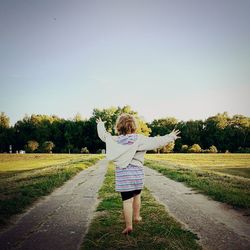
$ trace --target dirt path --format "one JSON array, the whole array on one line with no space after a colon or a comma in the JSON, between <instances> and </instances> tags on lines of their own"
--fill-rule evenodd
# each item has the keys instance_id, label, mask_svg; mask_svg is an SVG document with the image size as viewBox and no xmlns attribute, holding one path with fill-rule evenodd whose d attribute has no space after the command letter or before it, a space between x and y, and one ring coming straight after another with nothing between
<instances>
[{"instance_id":1,"label":"dirt path","mask_svg":"<svg viewBox=\"0 0 250 250\"><path fill-rule=\"evenodd\" d=\"M198 193L192 189L179 182L174 181L147 167L145 167L145 185L152 193L158 201L165 205L170 214L183 224L184 228L187 228L198 235L200 244L202 245L203 249L213 249L228 250L232 249L237 250L246 249L250 249L250 219L241 212L239 212L233 209L228 205L211 200L206 196Z\"/></svg>"},{"instance_id":2,"label":"dirt path","mask_svg":"<svg viewBox=\"0 0 250 250\"><path fill-rule=\"evenodd\" d=\"M103 182L107 167L107 160L102 160L94 166L82 171L48 196L40 199L33 207L23 214L19 216L15 224L0 234L0 249L3 250L8 249L45 250L75 250L79 248L87 229L98 202L97 197L97 193Z\"/></svg>"}]
</instances>

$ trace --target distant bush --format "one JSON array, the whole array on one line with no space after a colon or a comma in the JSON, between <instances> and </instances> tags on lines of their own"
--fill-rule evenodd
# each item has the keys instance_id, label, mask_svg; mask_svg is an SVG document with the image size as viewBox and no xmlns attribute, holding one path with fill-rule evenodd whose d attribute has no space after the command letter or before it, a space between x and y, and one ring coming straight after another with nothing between
<instances>
[{"instance_id":1,"label":"distant bush","mask_svg":"<svg viewBox=\"0 0 250 250\"><path fill-rule=\"evenodd\" d=\"M188 151L188 145L182 145L181 148L181 152L183 153L187 153Z\"/></svg>"},{"instance_id":2,"label":"distant bush","mask_svg":"<svg viewBox=\"0 0 250 250\"><path fill-rule=\"evenodd\" d=\"M250 148L245 148L239 147L237 151L237 153L250 153Z\"/></svg>"},{"instance_id":3,"label":"distant bush","mask_svg":"<svg viewBox=\"0 0 250 250\"><path fill-rule=\"evenodd\" d=\"M202 148L201 153L210 153L209 149L203 149Z\"/></svg>"},{"instance_id":4,"label":"distant bush","mask_svg":"<svg viewBox=\"0 0 250 250\"><path fill-rule=\"evenodd\" d=\"M188 147L188 152L191 153L200 153L202 150L200 146L198 145L200 144L193 144L189 149Z\"/></svg>"},{"instance_id":5,"label":"distant bush","mask_svg":"<svg viewBox=\"0 0 250 250\"><path fill-rule=\"evenodd\" d=\"M173 151L175 144L176 143L172 142L170 143L169 143L160 149L160 153L169 153L173 152Z\"/></svg>"},{"instance_id":6,"label":"distant bush","mask_svg":"<svg viewBox=\"0 0 250 250\"><path fill-rule=\"evenodd\" d=\"M98 149L96 152L97 154L101 154L102 153L102 149Z\"/></svg>"},{"instance_id":7,"label":"distant bush","mask_svg":"<svg viewBox=\"0 0 250 250\"><path fill-rule=\"evenodd\" d=\"M42 152L48 153L52 153L52 150L55 146L53 142L51 141L45 141L42 145Z\"/></svg>"},{"instance_id":8,"label":"distant bush","mask_svg":"<svg viewBox=\"0 0 250 250\"><path fill-rule=\"evenodd\" d=\"M39 146L39 143L37 141L33 140L29 140L25 146L25 151L29 153L31 153L37 150Z\"/></svg>"},{"instance_id":9,"label":"distant bush","mask_svg":"<svg viewBox=\"0 0 250 250\"><path fill-rule=\"evenodd\" d=\"M99 149L95 152L98 154L106 154L106 149L102 148L104 149Z\"/></svg>"},{"instance_id":10,"label":"distant bush","mask_svg":"<svg viewBox=\"0 0 250 250\"><path fill-rule=\"evenodd\" d=\"M218 151L216 147L216 146L213 145L208 148L210 149L201 149L201 152L204 153L217 153Z\"/></svg>"},{"instance_id":11,"label":"distant bush","mask_svg":"<svg viewBox=\"0 0 250 250\"><path fill-rule=\"evenodd\" d=\"M209 153L217 153L218 151L216 147L216 146L213 145L209 147Z\"/></svg>"},{"instance_id":12,"label":"distant bush","mask_svg":"<svg viewBox=\"0 0 250 250\"><path fill-rule=\"evenodd\" d=\"M84 154L88 154L89 153L89 149L88 151L87 147L83 147L85 148L81 148L81 153Z\"/></svg>"}]
</instances>

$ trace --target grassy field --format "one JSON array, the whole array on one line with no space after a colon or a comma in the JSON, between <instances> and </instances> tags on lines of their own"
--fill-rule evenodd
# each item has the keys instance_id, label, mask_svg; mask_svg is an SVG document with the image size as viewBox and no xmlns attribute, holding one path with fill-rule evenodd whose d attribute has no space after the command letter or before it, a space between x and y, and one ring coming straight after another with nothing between
<instances>
[{"instance_id":1,"label":"grassy field","mask_svg":"<svg viewBox=\"0 0 250 250\"><path fill-rule=\"evenodd\" d=\"M100 155L60 154L28 154L20 155L0 154L0 226L4 226L9 220L12 215L22 212L27 207L40 197L48 194L82 170L92 165L104 156Z\"/></svg>"},{"instance_id":2,"label":"grassy field","mask_svg":"<svg viewBox=\"0 0 250 250\"><path fill-rule=\"evenodd\" d=\"M185 166L192 167L196 169L205 170L210 170L210 171L222 173L250 178L250 154L147 154L146 159L152 160L165 161L164 162L180 166Z\"/></svg>"},{"instance_id":3,"label":"grassy field","mask_svg":"<svg viewBox=\"0 0 250 250\"><path fill-rule=\"evenodd\" d=\"M122 211L122 202L119 193L114 191L114 167L110 165L103 185L99 192L99 197L101 201L97 209L97 213L90 226L88 233L85 238L81 249L152 249L191 249L193 250L202 248L196 243L197 236L189 231L182 229L180 224L171 217L166 211L163 205L156 202L148 190L144 189L142 193L142 207L141 214L144 220L134 226L134 231L129 236L125 236L121 233L124 228L124 221Z\"/></svg>"},{"instance_id":4,"label":"grassy field","mask_svg":"<svg viewBox=\"0 0 250 250\"><path fill-rule=\"evenodd\" d=\"M158 171L172 179L183 182L189 186L194 188L218 201L224 202L239 208L250 208L250 181L249 177L250 165L250 154L150 154L152 155L147 154L145 164L146 165Z\"/></svg>"}]
</instances>

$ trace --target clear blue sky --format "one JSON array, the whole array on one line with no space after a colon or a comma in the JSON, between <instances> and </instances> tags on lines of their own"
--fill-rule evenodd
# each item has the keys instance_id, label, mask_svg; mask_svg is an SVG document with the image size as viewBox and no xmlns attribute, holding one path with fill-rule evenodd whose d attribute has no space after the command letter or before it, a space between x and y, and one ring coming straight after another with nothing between
<instances>
[{"instance_id":1,"label":"clear blue sky","mask_svg":"<svg viewBox=\"0 0 250 250\"><path fill-rule=\"evenodd\" d=\"M250 6L249 0L171 0L84 0L0 0L0 111L4 111L11 119L12 124L27 114L53 114L66 118L71 118L78 112L84 117L89 117L94 108L129 105L148 121L162 117L173 116L180 120L204 119L219 112L227 111L230 115L237 114L250 115Z\"/></svg>"}]
</instances>

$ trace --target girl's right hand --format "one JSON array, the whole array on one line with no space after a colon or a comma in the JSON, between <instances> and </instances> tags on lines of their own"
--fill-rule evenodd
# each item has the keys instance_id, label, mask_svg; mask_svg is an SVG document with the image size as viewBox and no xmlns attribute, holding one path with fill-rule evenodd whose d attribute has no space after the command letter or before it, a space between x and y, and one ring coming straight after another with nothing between
<instances>
[{"instance_id":1,"label":"girl's right hand","mask_svg":"<svg viewBox=\"0 0 250 250\"><path fill-rule=\"evenodd\" d=\"M170 134L170 135L174 135L176 138L177 139L182 137L178 136L177 135L181 133L179 130L177 130L173 129L173 130Z\"/></svg>"}]
</instances>

